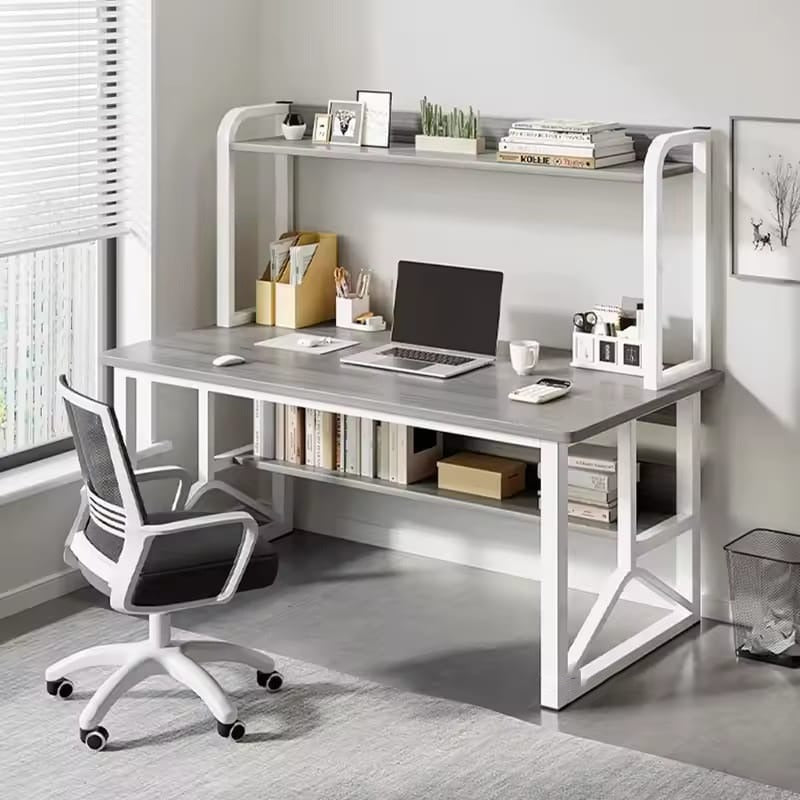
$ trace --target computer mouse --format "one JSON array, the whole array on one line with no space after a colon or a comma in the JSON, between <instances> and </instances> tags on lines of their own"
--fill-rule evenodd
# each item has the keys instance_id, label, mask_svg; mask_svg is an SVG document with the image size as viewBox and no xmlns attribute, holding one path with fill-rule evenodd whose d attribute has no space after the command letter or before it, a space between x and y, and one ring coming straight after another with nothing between
<instances>
[{"instance_id":1,"label":"computer mouse","mask_svg":"<svg viewBox=\"0 0 800 800\"><path fill-rule=\"evenodd\" d=\"M212 365L216 367L226 367L241 364L246 362L246 359L239 355L231 354L225 354L217 357L212 361Z\"/></svg>"},{"instance_id":2,"label":"computer mouse","mask_svg":"<svg viewBox=\"0 0 800 800\"><path fill-rule=\"evenodd\" d=\"M301 347L308 348L314 347L318 345L318 340L314 338L308 337L301 337L297 339L297 345Z\"/></svg>"}]
</instances>

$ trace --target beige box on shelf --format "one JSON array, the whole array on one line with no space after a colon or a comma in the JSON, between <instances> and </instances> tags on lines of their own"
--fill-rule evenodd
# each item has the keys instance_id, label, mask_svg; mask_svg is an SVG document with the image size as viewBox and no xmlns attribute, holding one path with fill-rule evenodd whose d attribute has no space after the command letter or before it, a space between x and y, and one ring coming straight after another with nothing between
<instances>
[{"instance_id":1,"label":"beige box on shelf","mask_svg":"<svg viewBox=\"0 0 800 800\"><path fill-rule=\"evenodd\" d=\"M334 272L338 264L338 240L336 234L324 232L301 232L299 236L298 245L317 244L317 249L300 285L291 285L289 268L281 282L256 281L256 323L264 325L273 325L295 329L306 327L334 319L336 314Z\"/></svg>"},{"instance_id":2,"label":"beige box on shelf","mask_svg":"<svg viewBox=\"0 0 800 800\"><path fill-rule=\"evenodd\" d=\"M463 451L438 462L438 488L497 499L510 497L524 490L526 466L525 462L486 454Z\"/></svg>"},{"instance_id":3,"label":"beige box on shelf","mask_svg":"<svg viewBox=\"0 0 800 800\"><path fill-rule=\"evenodd\" d=\"M330 320L335 319L335 295L334 272L338 264L338 243L336 233L301 233L300 245L318 243L318 247L302 282L295 286L289 284L287 275L284 282L275 284L275 325L294 329L306 327Z\"/></svg>"}]
</instances>

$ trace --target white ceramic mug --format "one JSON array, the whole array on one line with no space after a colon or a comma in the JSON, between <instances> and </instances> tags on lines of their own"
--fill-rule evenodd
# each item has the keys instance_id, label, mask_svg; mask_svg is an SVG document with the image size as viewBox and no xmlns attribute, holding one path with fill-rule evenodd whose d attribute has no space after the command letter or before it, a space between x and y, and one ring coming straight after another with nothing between
<instances>
[{"instance_id":1,"label":"white ceramic mug","mask_svg":"<svg viewBox=\"0 0 800 800\"><path fill-rule=\"evenodd\" d=\"M519 375L529 375L534 371L539 359L540 346L539 342L532 340L516 340L511 342L509 347L512 366L515 372Z\"/></svg>"}]
</instances>

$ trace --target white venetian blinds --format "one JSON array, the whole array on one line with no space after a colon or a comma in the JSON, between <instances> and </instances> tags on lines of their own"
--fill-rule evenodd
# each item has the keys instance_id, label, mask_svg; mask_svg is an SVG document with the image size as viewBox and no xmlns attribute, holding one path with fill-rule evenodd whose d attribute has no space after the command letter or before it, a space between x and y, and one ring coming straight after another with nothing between
<instances>
[{"instance_id":1,"label":"white venetian blinds","mask_svg":"<svg viewBox=\"0 0 800 800\"><path fill-rule=\"evenodd\" d=\"M126 7L131 0L0 0L0 256L117 235L124 227L126 219L127 176L126 153L131 144L123 134L131 113L127 95L131 76L126 50Z\"/></svg>"}]
</instances>

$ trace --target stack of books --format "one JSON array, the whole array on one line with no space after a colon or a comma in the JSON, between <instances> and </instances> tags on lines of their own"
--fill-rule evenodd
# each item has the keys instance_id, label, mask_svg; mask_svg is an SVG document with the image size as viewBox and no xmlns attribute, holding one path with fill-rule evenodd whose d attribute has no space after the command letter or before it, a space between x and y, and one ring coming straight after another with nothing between
<instances>
[{"instance_id":1,"label":"stack of books","mask_svg":"<svg viewBox=\"0 0 800 800\"><path fill-rule=\"evenodd\" d=\"M498 144L497 160L501 162L570 168L595 169L631 162L636 159L632 139L618 123L565 120L542 120L521 121L513 123L507 136L502 137Z\"/></svg>"},{"instance_id":2,"label":"stack of books","mask_svg":"<svg viewBox=\"0 0 800 800\"><path fill-rule=\"evenodd\" d=\"M357 416L332 413L290 405L277 404L275 410L275 460L409 485L435 474L437 461L443 456L443 435L437 432L362 418ZM257 440L262 433L260 420L256 418L254 429L256 448L260 450Z\"/></svg>"},{"instance_id":3,"label":"stack of books","mask_svg":"<svg viewBox=\"0 0 800 800\"><path fill-rule=\"evenodd\" d=\"M580 444L570 448L568 460L568 516L579 519L613 524L617 518L617 457L615 448L597 445ZM541 464L539 464L539 476L541 479Z\"/></svg>"}]
</instances>

